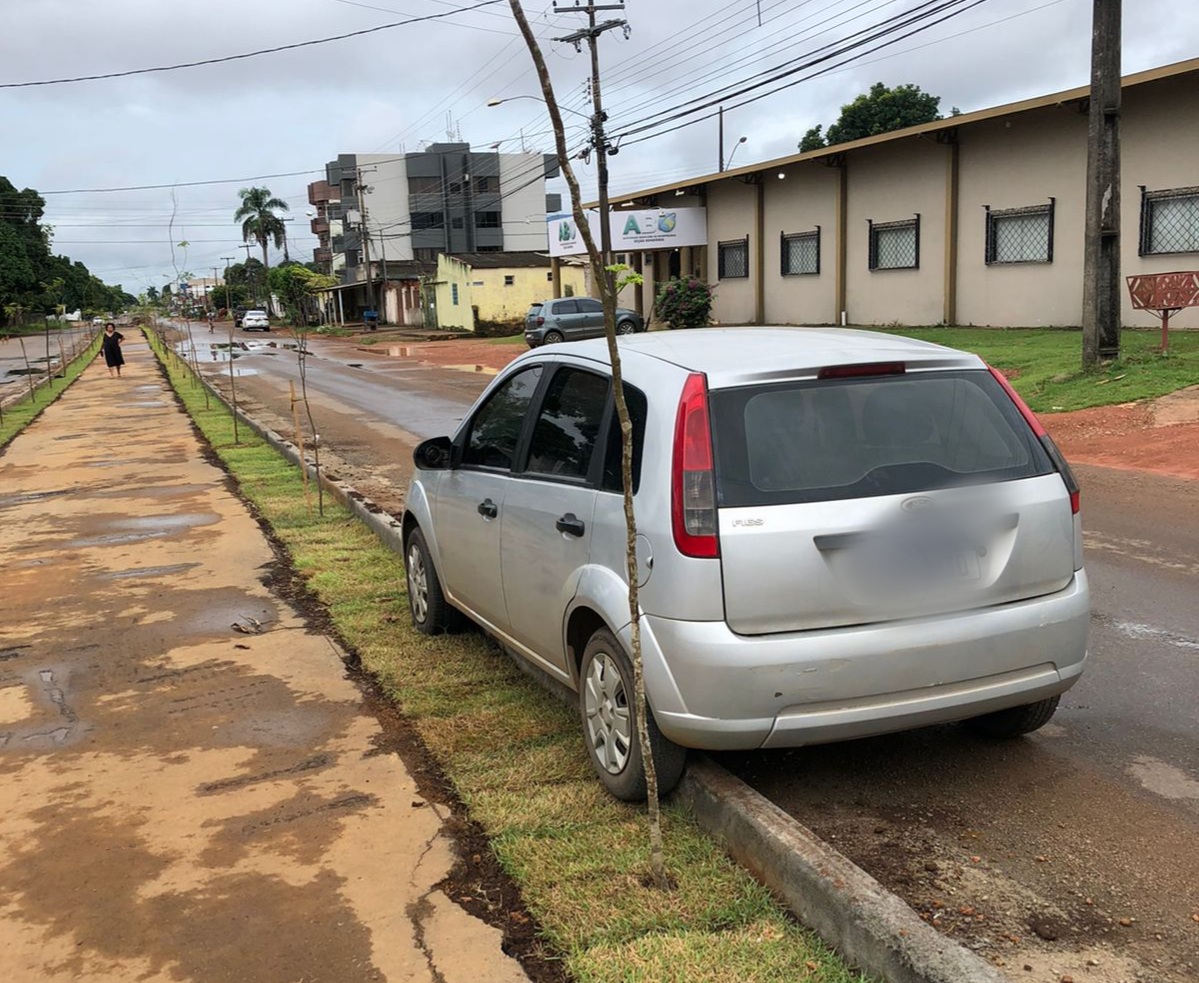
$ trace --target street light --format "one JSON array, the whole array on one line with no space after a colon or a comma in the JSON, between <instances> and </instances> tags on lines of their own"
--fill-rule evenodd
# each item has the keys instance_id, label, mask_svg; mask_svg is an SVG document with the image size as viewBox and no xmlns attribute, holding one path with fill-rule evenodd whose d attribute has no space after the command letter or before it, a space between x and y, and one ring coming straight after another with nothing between
<instances>
[{"instance_id":1,"label":"street light","mask_svg":"<svg viewBox=\"0 0 1199 983\"><path fill-rule=\"evenodd\" d=\"M742 136L735 145L729 155L728 159L722 167L722 170L731 168L731 164L737 150L741 145L747 142L747 136Z\"/></svg>"},{"instance_id":2,"label":"street light","mask_svg":"<svg viewBox=\"0 0 1199 983\"><path fill-rule=\"evenodd\" d=\"M544 104L544 99L538 96L528 95L518 95L502 98L492 98L488 100L486 104L489 108L498 106L511 101L522 99L528 99L540 102ZM560 104L559 109L582 117L589 120L592 118L590 114L585 113Z\"/></svg>"}]
</instances>

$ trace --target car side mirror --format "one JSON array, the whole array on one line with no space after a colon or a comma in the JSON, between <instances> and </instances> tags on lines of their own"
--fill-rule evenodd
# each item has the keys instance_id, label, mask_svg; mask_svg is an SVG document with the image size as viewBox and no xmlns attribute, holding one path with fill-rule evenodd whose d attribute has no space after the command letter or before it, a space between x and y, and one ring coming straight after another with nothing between
<instances>
[{"instance_id":1,"label":"car side mirror","mask_svg":"<svg viewBox=\"0 0 1199 983\"><path fill-rule=\"evenodd\" d=\"M449 437L442 436L426 440L419 444L414 450L413 459L416 467L422 470L447 470L454 466L453 444Z\"/></svg>"}]
</instances>

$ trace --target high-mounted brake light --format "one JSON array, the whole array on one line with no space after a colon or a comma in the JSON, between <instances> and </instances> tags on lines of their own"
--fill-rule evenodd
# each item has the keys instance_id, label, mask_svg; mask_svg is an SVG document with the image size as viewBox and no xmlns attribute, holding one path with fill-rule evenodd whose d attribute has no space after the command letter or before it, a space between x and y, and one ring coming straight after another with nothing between
<instances>
[{"instance_id":1,"label":"high-mounted brake light","mask_svg":"<svg viewBox=\"0 0 1199 983\"><path fill-rule=\"evenodd\" d=\"M907 365L903 362L882 362L880 363L863 363L822 367L819 371L817 378L822 380L826 379L853 378L905 374Z\"/></svg>"},{"instance_id":2,"label":"high-mounted brake light","mask_svg":"<svg viewBox=\"0 0 1199 983\"><path fill-rule=\"evenodd\" d=\"M679 403L672 463L672 526L676 547L686 556L701 558L718 558L717 518L711 433L705 376L693 372L685 382Z\"/></svg>"},{"instance_id":3,"label":"high-mounted brake light","mask_svg":"<svg viewBox=\"0 0 1199 983\"><path fill-rule=\"evenodd\" d=\"M989 371L1002 387L1013 402L1044 448L1055 468L1062 478L1070 497L1072 513L1078 514L1080 510L1080 491L1077 481L1063 455L1040 421L1011 385L1007 378L996 368L988 366Z\"/></svg>"}]
</instances>

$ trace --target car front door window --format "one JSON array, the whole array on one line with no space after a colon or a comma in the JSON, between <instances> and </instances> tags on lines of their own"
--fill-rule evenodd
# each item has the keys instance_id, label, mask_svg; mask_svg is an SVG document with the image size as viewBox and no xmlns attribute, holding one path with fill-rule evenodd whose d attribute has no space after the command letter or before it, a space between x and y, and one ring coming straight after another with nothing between
<instances>
[{"instance_id":1,"label":"car front door window","mask_svg":"<svg viewBox=\"0 0 1199 983\"><path fill-rule=\"evenodd\" d=\"M473 417L463 450L461 465L492 470L510 470L514 464L517 447L528 410L542 372L541 366L535 366L518 373L497 390Z\"/></svg>"}]
</instances>

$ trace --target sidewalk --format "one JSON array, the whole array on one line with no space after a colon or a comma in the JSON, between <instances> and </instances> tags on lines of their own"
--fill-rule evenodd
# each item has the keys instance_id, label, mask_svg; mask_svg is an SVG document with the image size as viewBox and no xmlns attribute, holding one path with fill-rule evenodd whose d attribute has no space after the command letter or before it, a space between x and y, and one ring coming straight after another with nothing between
<instances>
[{"instance_id":1,"label":"sidewalk","mask_svg":"<svg viewBox=\"0 0 1199 983\"><path fill-rule=\"evenodd\" d=\"M156 980L353 983L377 980L512 983L526 979L518 964L500 952L500 934L456 907L437 886L456 859L440 807L423 799L400 758L382 749L385 735L327 637L316 633L270 587L278 563L262 531L203 451L139 335L128 332L126 377L112 380L98 362L0 457L0 978L10 983Z\"/></svg>"}]
</instances>

